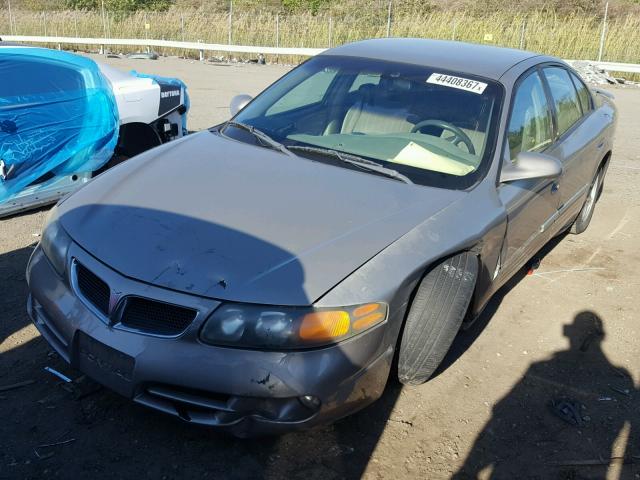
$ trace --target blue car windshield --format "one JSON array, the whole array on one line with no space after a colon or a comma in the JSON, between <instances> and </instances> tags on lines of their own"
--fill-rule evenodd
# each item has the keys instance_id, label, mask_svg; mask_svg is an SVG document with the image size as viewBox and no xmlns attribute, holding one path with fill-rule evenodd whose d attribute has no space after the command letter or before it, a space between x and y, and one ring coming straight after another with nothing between
<instances>
[{"instance_id":1,"label":"blue car windshield","mask_svg":"<svg viewBox=\"0 0 640 480\"><path fill-rule=\"evenodd\" d=\"M299 145L334 150L373 160L408 177L415 183L446 188L467 188L483 175L494 149L502 89L497 83L473 75L431 67L366 58L320 55L304 63L273 84L241 111L233 120L254 127L285 146ZM250 135L238 133L233 136L249 141Z\"/></svg>"}]
</instances>

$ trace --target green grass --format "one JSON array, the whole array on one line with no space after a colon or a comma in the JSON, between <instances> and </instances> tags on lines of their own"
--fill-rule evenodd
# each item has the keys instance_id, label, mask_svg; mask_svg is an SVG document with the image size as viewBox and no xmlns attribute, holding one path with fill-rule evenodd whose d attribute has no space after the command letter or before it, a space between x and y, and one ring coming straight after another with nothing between
<instances>
[{"instance_id":1,"label":"green grass","mask_svg":"<svg viewBox=\"0 0 640 480\"><path fill-rule=\"evenodd\" d=\"M413 12L401 11L394 15L391 27L391 36L450 39L520 48L523 22L525 26L524 48L571 59L597 59L602 21L600 17L582 14L563 16L546 12L534 12L521 16L499 11L493 14L480 16L461 11L439 11L423 13L418 10ZM140 12L130 15L108 13L107 36L114 38L147 38L224 43L228 41L228 17L226 13L174 8L164 12ZM386 36L386 10L382 8L360 9L358 14L329 17L328 13L312 14L302 13L279 16L279 45L289 47L327 47L366 38ZM28 11L13 11L14 33L22 35L44 35L46 30L47 35L99 37L103 36L103 24L100 12L64 11L51 11L44 14ZM636 63L640 63L640 18L633 14L612 19L608 24L603 60ZM276 45L276 14L271 11L234 11L232 26L232 44L272 46ZM0 9L0 35L10 33L8 11ZM166 50L162 54L186 54L195 57L198 53ZM116 47L112 49L119 51L130 51L136 48ZM284 61L293 62L302 58L289 58ZM145 30L145 24L149 24L151 29Z\"/></svg>"}]
</instances>

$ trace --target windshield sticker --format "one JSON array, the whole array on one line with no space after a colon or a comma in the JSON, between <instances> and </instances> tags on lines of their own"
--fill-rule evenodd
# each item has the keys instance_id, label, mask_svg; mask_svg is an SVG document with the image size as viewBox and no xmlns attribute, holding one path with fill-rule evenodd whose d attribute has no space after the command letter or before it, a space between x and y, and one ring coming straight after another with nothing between
<instances>
[{"instance_id":1,"label":"windshield sticker","mask_svg":"<svg viewBox=\"0 0 640 480\"><path fill-rule=\"evenodd\" d=\"M487 84L473 80L439 73L432 73L425 83L427 83L440 85L467 91L478 94L482 94L487 86Z\"/></svg>"}]
</instances>

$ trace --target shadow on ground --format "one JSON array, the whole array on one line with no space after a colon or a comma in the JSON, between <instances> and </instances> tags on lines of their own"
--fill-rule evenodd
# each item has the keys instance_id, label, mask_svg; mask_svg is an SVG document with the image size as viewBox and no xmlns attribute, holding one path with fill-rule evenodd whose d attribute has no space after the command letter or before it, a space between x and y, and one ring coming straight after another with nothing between
<instances>
[{"instance_id":1,"label":"shadow on ground","mask_svg":"<svg viewBox=\"0 0 640 480\"><path fill-rule=\"evenodd\" d=\"M432 378L434 378L441 374L457 361L473 344L482 333L498 310L499 307L503 300L527 275L528 271L528 267L520 270L510 279L506 283L499 291L494 294L479 317L467 328L463 327L457 336L453 344ZM554 238L537 253L531 263L537 262L541 263L548 254L564 239L566 235L561 235Z\"/></svg>"},{"instance_id":2,"label":"shadow on ground","mask_svg":"<svg viewBox=\"0 0 640 480\"><path fill-rule=\"evenodd\" d=\"M457 479L510 479L514 478L567 479L587 479L606 478L634 478L633 471L640 454L638 435L639 412L636 407L639 395L628 371L611 364L601 348L601 343L605 337L605 323L594 311L582 311L576 315L572 323L564 326L564 334L569 342L569 348L556 352L548 359L532 364L517 384L493 407L492 416L476 439L471 451L459 472L453 476Z\"/></svg>"}]
</instances>

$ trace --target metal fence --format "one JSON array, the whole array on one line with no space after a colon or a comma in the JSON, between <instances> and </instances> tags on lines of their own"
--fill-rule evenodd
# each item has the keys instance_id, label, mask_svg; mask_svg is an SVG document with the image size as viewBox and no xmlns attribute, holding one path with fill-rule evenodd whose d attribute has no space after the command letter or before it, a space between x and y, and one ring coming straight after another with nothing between
<instances>
[{"instance_id":1,"label":"metal fence","mask_svg":"<svg viewBox=\"0 0 640 480\"><path fill-rule=\"evenodd\" d=\"M28 36L9 36L1 37L9 41L55 45L60 49L65 45L96 45L101 47L101 51L105 52L105 46L109 45L153 47L169 48L181 50L191 50L198 51L200 60L204 60L204 51L278 55L313 56L320 53L325 49L305 48L271 47L197 43L159 40L84 38L62 37ZM594 65L603 70L610 71L640 74L640 64L591 61ZM571 63L577 60L566 60Z\"/></svg>"}]
</instances>

